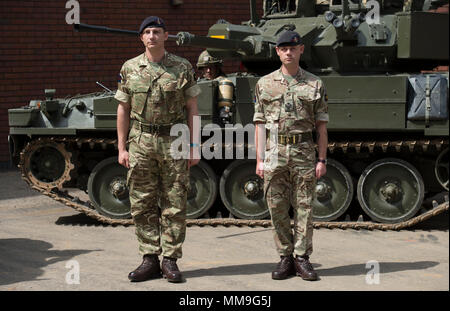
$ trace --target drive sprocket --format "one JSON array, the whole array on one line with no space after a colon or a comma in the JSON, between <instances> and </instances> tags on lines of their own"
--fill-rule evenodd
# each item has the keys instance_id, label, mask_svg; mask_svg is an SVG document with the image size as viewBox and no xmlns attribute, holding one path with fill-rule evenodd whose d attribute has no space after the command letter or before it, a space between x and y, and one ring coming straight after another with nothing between
<instances>
[{"instance_id":1,"label":"drive sprocket","mask_svg":"<svg viewBox=\"0 0 450 311\"><path fill-rule=\"evenodd\" d=\"M72 162L72 153L68 151L63 143L58 143L49 138L39 138L28 143L22 151L20 155L20 161L19 166L22 174L22 178L26 180L30 185L40 189L48 191L55 188L59 189L63 188L63 184L71 179L71 172L74 168L74 164Z\"/></svg>"}]
</instances>

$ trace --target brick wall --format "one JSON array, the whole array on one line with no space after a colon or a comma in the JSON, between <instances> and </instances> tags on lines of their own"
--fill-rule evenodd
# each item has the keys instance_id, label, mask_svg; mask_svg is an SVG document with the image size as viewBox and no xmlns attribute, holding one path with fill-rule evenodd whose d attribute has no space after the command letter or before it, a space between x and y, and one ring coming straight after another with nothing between
<instances>
[{"instance_id":1,"label":"brick wall","mask_svg":"<svg viewBox=\"0 0 450 311\"><path fill-rule=\"evenodd\" d=\"M128 59L137 55L143 51L143 47L138 38L110 34L82 33L74 32L72 26L66 23L66 14L70 11L66 7L66 0L46 0L22 1L1 0L0 16L0 165L9 161L7 137L9 131L7 109L27 105L30 100L44 98L44 88L55 88L57 97L97 91L101 90L94 82L99 81L111 89L116 89L118 73L123 62ZM199 35L206 35L209 27L220 18L236 24L250 19L249 2L244 0L184 0L182 6L172 7L169 0L79 0L80 10L80 19L82 23L108 26L114 28L137 30L143 19L150 15L157 15L164 19L170 33L175 34L180 31L187 31ZM167 50L188 59L194 65L202 49L194 48L178 47L171 41L167 46ZM239 61L226 61L224 68L226 73L239 71Z\"/></svg>"}]
</instances>

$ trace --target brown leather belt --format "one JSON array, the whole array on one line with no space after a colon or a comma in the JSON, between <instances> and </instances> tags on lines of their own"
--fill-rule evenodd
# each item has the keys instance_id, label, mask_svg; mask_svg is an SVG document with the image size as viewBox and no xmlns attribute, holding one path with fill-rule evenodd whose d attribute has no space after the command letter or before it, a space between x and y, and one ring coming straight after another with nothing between
<instances>
[{"instance_id":1,"label":"brown leather belt","mask_svg":"<svg viewBox=\"0 0 450 311\"><path fill-rule=\"evenodd\" d=\"M291 144L291 145L304 142L312 141L312 134L311 132L307 132L305 133L289 135L278 135L278 143L284 145L286 145Z\"/></svg>"},{"instance_id":2,"label":"brown leather belt","mask_svg":"<svg viewBox=\"0 0 450 311\"><path fill-rule=\"evenodd\" d=\"M170 130L173 125L174 124L146 124L141 122L137 120L131 120L132 126L132 127L146 133L156 134L163 135L170 135Z\"/></svg>"}]
</instances>

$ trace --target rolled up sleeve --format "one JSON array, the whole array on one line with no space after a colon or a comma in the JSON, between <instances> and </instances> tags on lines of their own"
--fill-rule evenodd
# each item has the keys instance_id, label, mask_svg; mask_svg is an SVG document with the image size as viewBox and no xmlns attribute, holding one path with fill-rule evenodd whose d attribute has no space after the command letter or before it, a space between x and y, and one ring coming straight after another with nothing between
<instances>
[{"instance_id":1,"label":"rolled up sleeve","mask_svg":"<svg viewBox=\"0 0 450 311\"><path fill-rule=\"evenodd\" d=\"M324 86L322 85L320 89L320 98L316 103L314 108L315 118L316 121L320 121L329 122L328 105L327 100L328 102L328 100Z\"/></svg>"},{"instance_id":2,"label":"rolled up sleeve","mask_svg":"<svg viewBox=\"0 0 450 311\"><path fill-rule=\"evenodd\" d=\"M255 90L255 94L254 111L253 122L267 123L266 122L266 117L265 119L264 109L262 104L260 100L260 89L259 84L257 84Z\"/></svg>"},{"instance_id":3,"label":"rolled up sleeve","mask_svg":"<svg viewBox=\"0 0 450 311\"><path fill-rule=\"evenodd\" d=\"M126 103L130 103L131 101L131 97L130 92L127 86L127 77L125 65L121 69L119 77L118 88L114 97L118 101Z\"/></svg>"}]
</instances>

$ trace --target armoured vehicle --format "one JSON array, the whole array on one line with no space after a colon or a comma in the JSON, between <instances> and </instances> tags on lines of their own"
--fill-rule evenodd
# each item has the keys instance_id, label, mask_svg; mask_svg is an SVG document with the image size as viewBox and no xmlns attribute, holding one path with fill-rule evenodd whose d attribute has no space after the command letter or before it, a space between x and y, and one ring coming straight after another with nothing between
<instances>
[{"instance_id":1,"label":"armoured vehicle","mask_svg":"<svg viewBox=\"0 0 450 311\"><path fill-rule=\"evenodd\" d=\"M238 26L221 20L210 27L206 37L183 32L170 36L181 46L205 47L213 57L224 59L239 59L248 71L228 75L226 80L198 80L202 91L198 103L202 126L202 162L191 170L191 188L188 205L188 218L197 218L205 214L220 199L233 216L240 219L259 220L267 218L269 214L263 198L262 181L255 173L252 124L254 88L258 78L280 67L275 48L276 39L284 30L294 30L300 33L305 43L305 51L301 59L301 67L322 78L326 87L330 114L327 174L317 182L313 213L316 225L338 224L345 226L388 228L404 227L448 208L448 201L441 204L423 205L424 200L435 194L448 191L448 140L449 128L448 105L448 0L390 0L379 1L347 0L316 1L312 0L263 0L263 16L257 16L256 0L250 0L251 19ZM126 183L126 170L117 163L116 134L116 102L111 91L55 100L53 90L47 90L45 100L32 100L27 107L9 110L10 145L13 162L20 167L24 179L35 189L100 220L111 223L131 223ZM136 36L137 32L80 24L75 27L80 31L108 32ZM83 200L70 193L73 188L85 191L89 199ZM211 144L211 138L217 134L223 144ZM360 214L369 222L358 223L355 216ZM244 143L236 144L238 135L244 138Z\"/></svg>"}]
</instances>

